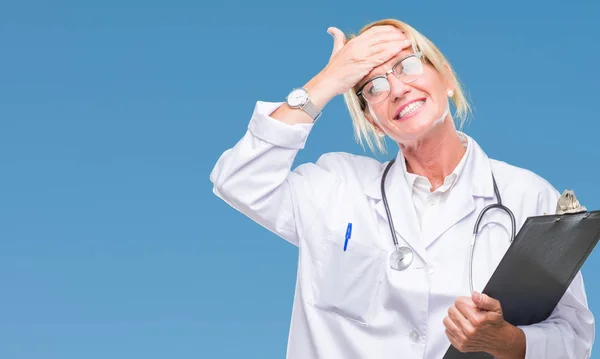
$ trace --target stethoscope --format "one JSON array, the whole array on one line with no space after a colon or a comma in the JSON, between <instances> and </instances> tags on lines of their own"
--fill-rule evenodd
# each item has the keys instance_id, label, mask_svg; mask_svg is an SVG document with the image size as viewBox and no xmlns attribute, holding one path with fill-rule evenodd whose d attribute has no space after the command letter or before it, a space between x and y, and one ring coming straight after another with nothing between
<instances>
[{"instance_id":1,"label":"stethoscope","mask_svg":"<svg viewBox=\"0 0 600 359\"><path fill-rule=\"evenodd\" d=\"M386 167L382 176L381 183L381 188L382 196L386 212L393 241L396 249L390 256L390 264L391 268L398 271L402 271L408 268L412 264L414 257L414 253L413 249L407 246L400 246L398 242L387 199L385 192L385 180L389 170L395 161L393 158ZM497 203L486 206L480 213L475 223L470 245L469 268L469 277L470 291L473 292L473 257L477 234L479 230L479 226L483 216L489 210L495 208L503 210L510 216L512 228L510 243L514 242L516 228L514 215L510 209L503 205L495 179L492 173L494 191L497 199Z\"/></svg>"}]
</instances>

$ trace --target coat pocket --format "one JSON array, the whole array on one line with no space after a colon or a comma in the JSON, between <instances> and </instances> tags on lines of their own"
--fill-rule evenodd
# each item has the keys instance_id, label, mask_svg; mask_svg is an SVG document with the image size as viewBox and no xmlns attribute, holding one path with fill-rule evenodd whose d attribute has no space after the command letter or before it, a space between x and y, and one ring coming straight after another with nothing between
<instances>
[{"instance_id":1,"label":"coat pocket","mask_svg":"<svg viewBox=\"0 0 600 359\"><path fill-rule=\"evenodd\" d=\"M373 311L373 304L384 275L385 252L378 248L358 243L357 241L351 241L345 252L342 245L331 240L327 239L323 242L323 249L317 259L315 277L311 284L313 305L322 310L335 313L354 321L364 324L368 323Z\"/></svg>"}]
</instances>

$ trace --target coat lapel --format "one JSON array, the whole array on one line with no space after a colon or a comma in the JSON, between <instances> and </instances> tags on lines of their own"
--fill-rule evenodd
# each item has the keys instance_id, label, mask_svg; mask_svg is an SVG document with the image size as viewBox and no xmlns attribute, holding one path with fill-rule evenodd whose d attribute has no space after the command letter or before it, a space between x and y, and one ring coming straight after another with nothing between
<instances>
[{"instance_id":1,"label":"coat lapel","mask_svg":"<svg viewBox=\"0 0 600 359\"><path fill-rule=\"evenodd\" d=\"M468 216L476 209L475 197L493 197L493 187L491 167L487 156L473 139L465 135L468 145L466 155L466 162L454 186L450 190L446 204L440 211L436 225L426 230L425 246L428 247L449 229Z\"/></svg>"},{"instance_id":2,"label":"coat lapel","mask_svg":"<svg viewBox=\"0 0 600 359\"><path fill-rule=\"evenodd\" d=\"M449 229L463 219L472 213L476 208L474 199L467 186L463 183L450 189L450 192L445 207L440 209L435 225L430 228L424 228L424 243L427 248L430 245ZM465 182L458 178L459 182Z\"/></svg>"},{"instance_id":3,"label":"coat lapel","mask_svg":"<svg viewBox=\"0 0 600 359\"><path fill-rule=\"evenodd\" d=\"M399 161L404 161L403 155L399 152L395 162L390 169L385 180L385 192L393 224L398 241L399 246L409 246L425 262L426 258L425 248L421 239L421 235L418 225L418 221L412 200L412 193L404 175L402 167ZM382 196L381 187L381 181L384 170L388 163L386 161L383 165L379 174L367 181L365 188L365 192L376 201L375 208L379 219L385 223L387 231L382 233L386 239L385 247L393 250L394 248L387 214Z\"/></svg>"}]
</instances>

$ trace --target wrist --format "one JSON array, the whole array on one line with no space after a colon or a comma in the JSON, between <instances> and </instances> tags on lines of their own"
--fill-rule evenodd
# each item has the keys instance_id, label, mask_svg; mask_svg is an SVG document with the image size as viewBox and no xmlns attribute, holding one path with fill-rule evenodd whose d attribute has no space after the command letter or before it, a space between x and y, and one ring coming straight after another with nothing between
<instances>
[{"instance_id":1,"label":"wrist","mask_svg":"<svg viewBox=\"0 0 600 359\"><path fill-rule=\"evenodd\" d=\"M498 347L490 352L495 358L502 359L521 359L525 358L526 342L525 334L523 330L507 322L501 329L500 337L503 338L498 343Z\"/></svg>"},{"instance_id":2,"label":"wrist","mask_svg":"<svg viewBox=\"0 0 600 359\"><path fill-rule=\"evenodd\" d=\"M308 82L304 86L311 100L319 110L322 110L337 94L334 89L334 88L329 82L326 77L321 74L314 77Z\"/></svg>"}]
</instances>

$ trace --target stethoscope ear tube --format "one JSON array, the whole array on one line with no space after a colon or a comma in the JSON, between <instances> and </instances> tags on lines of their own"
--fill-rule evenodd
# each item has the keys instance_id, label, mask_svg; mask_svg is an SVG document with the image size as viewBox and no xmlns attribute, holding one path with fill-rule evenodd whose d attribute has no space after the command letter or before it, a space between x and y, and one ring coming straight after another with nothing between
<instances>
[{"instance_id":1,"label":"stethoscope ear tube","mask_svg":"<svg viewBox=\"0 0 600 359\"><path fill-rule=\"evenodd\" d=\"M388 173L391 167L395 161L393 158L386 167L383 173L380 185L385 209L388 218L389 226L394 244L397 249L399 247L398 242L395 231L395 228L392 219L385 191L385 180Z\"/></svg>"},{"instance_id":2,"label":"stethoscope ear tube","mask_svg":"<svg viewBox=\"0 0 600 359\"><path fill-rule=\"evenodd\" d=\"M511 236L510 243L513 242L516 235L516 223L514 215L510 209L503 204L495 178L492 173L493 186L495 194L497 199L497 203L486 206L480 213L476 221L473 232L475 237L479 230L479 226L483 216L487 211L491 209L496 208L500 209L506 212L509 216L511 220ZM474 240L472 240L472 244L474 244Z\"/></svg>"},{"instance_id":3,"label":"stethoscope ear tube","mask_svg":"<svg viewBox=\"0 0 600 359\"><path fill-rule=\"evenodd\" d=\"M511 210L505 206L499 203L495 203L497 204L492 204L485 207L480 213L475 223L473 231L473 236L475 237L477 235L482 218L487 211L491 209L496 208L500 209L506 212L510 216L511 222L511 235L510 244L514 241L516 229L515 217ZM472 238L471 244L473 245L475 240Z\"/></svg>"},{"instance_id":4,"label":"stethoscope ear tube","mask_svg":"<svg viewBox=\"0 0 600 359\"><path fill-rule=\"evenodd\" d=\"M412 263L414 259L414 253L413 249L407 246L400 247L395 233L395 229L391 215L385 192L385 180L389 170L395 161L393 158L386 167L382 176L381 183L382 198L383 200L390 229L395 248L389 257L390 267L395 270L400 271L406 270Z\"/></svg>"},{"instance_id":5,"label":"stethoscope ear tube","mask_svg":"<svg viewBox=\"0 0 600 359\"><path fill-rule=\"evenodd\" d=\"M516 234L516 223L515 218L513 212L509 208L502 204L501 197L494 177L492 173L492 175L494 190L497 199L497 203L486 206L480 213L475 223L471 240L470 250L469 263L470 292L473 293L473 259L476 239L481 221L485 213L489 210L495 208L502 210L508 214L511 220L511 233L510 244L514 241Z\"/></svg>"}]
</instances>

